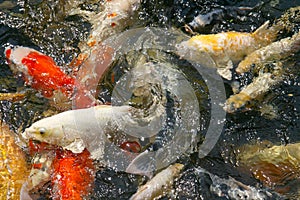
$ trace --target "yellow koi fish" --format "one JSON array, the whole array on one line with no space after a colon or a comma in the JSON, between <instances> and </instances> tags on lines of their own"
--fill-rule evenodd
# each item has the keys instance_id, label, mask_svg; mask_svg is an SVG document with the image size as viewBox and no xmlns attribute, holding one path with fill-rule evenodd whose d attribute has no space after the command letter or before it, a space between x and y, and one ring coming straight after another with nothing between
<instances>
[{"instance_id":1,"label":"yellow koi fish","mask_svg":"<svg viewBox=\"0 0 300 200\"><path fill-rule=\"evenodd\" d=\"M193 56L191 52L197 52L193 55L196 55L202 53L208 54L214 61L220 75L227 79L231 80L231 73L230 69L232 69L234 63L241 61L245 56L260 48L265 46L269 44L275 40L277 36L279 30L279 26L275 26L268 28L269 21L267 21L253 33L239 32L233 31L215 34L202 35L198 35L193 37L188 40L181 43L178 47L178 54L183 57L189 55ZM197 61L197 58L193 58L191 59Z\"/></svg>"},{"instance_id":2,"label":"yellow koi fish","mask_svg":"<svg viewBox=\"0 0 300 200\"><path fill-rule=\"evenodd\" d=\"M20 199L20 193L22 185L26 180L26 179L29 174L29 172L25 156L20 147L16 143L16 139L13 134L10 130L8 126L1 122L0 127L0 199Z\"/></svg>"}]
</instances>

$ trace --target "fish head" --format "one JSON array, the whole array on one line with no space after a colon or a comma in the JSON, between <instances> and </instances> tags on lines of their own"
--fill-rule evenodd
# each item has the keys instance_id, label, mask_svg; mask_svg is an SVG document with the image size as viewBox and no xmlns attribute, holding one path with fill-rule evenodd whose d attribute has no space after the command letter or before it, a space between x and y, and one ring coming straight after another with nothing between
<instances>
[{"instance_id":1,"label":"fish head","mask_svg":"<svg viewBox=\"0 0 300 200\"><path fill-rule=\"evenodd\" d=\"M60 124L53 124L48 121L50 120L45 120L43 119L34 123L21 134L22 138L26 141L33 140L41 142L44 142L49 144L61 146L68 142L65 135L63 126ZM47 119L49 118L44 118Z\"/></svg>"},{"instance_id":2,"label":"fish head","mask_svg":"<svg viewBox=\"0 0 300 200\"><path fill-rule=\"evenodd\" d=\"M57 117L52 116L52 117L45 118L38 121L34 123L21 134L21 140L26 141L24 142L29 143L29 141L36 141L49 144L49 145L58 146L71 151L74 153L81 153L87 145L85 143L81 137L76 134L76 130L73 129L71 130L66 127L64 127L60 121L60 119L55 118Z\"/></svg>"},{"instance_id":3,"label":"fish head","mask_svg":"<svg viewBox=\"0 0 300 200\"><path fill-rule=\"evenodd\" d=\"M30 48L24 47L18 47L10 48L12 47L7 47L5 50L5 55L7 62L10 66L10 67L14 74L21 73L23 74L26 81L30 80L30 76L28 73L28 69L26 65L22 64L22 59L35 50Z\"/></svg>"}]
</instances>

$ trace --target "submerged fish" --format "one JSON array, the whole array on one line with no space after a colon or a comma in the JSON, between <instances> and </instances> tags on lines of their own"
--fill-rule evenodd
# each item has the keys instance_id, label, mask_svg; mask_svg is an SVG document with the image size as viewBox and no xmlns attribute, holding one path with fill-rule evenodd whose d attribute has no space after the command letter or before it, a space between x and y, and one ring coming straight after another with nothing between
<instances>
[{"instance_id":1,"label":"submerged fish","mask_svg":"<svg viewBox=\"0 0 300 200\"><path fill-rule=\"evenodd\" d=\"M168 192L167 190L171 188L172 186L174 181L179 175L181 170L183 169L184 165L179 163L174 163L176 164L171 165L167 168L163 170L159 173L156 175L149 181L144 185L140 187L136 193L129 199L132 200L148 200L155 199L167 194Z\"/></svg>"},{"instance_id":2,"label":"submerged fish","mask_svg":"<svg viewBox=\"0 0 300 200\"><path fill-rule=\"evenodd\" d=\"M299 186L300 169L299 171L300 157L299 151L300 149L300 143L293 143L295 144L279 145L274 145L270 144L266 145L262 144L246 145L239 147L238 151L239 153L237 156L240 168L245 169L251 172L255 178L259 180L266 186L270 187L274 189L280 193L286 193L290 191L290 190L294 190L293 186ZM297 199L300 197L298 195Z\"/></svg>"},{"instance_id":3,"label":"submerged fish","mask_svg":"<svg viewBox=\"0 0 300 200\"><path fill-rule=\"evenodd\" d=\"M226 17L237 17L237 14L241 14L245 15L248 12L252 10L258 6L258 5L254 7L239 7L229 6L218 9L212 10L212 11L205 14L200 14L195 17L189 24L194 30L196 30L212 23L212 21L219 21L225 18Z\"/></svg>"},{"instance_id":4,"label":"submerged fish","mask_svg":"<svg viewBox=\"0 0 300 200\"><path fill-rule=\"evenodd\" d=\"M232 75L231 76L231 71L233 64L243 59L247 55L260 48L265 46L269 44L275 40L280 27L275 26L268 28L269 21L267 21L253 33L237 32L233 31L215 34L202 35L198 35L193 37L188 40L183 42L178 45L178 54L183 57L194 54L195 55L203 53L210 55L215 62L218 72L225 78L230 80ZM192 58L196 59L197 62L197 58Z\"/></svg>"}]
</instances>

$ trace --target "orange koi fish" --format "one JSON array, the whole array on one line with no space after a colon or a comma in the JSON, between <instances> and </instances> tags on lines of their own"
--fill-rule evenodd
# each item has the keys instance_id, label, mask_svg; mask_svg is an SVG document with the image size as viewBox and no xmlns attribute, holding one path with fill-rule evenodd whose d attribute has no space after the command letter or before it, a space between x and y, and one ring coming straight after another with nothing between
<instances>
[{"instance_id":1,"label":"orange koi fish","mask_svg":"<svg viewBox=\"0 0 300 200\"><path fill-rule=\"evenodd\" d=\"M74 199L78 200L83 199L88 196L91 191L92 191L95 173L95 169L93 163L93 161L90 157L90 152L86 149L80 153L73 153L69 150L65 150L56 146L42 142L35 141L29 140L29 146L30 154L35 155L32 161L32 167L30 175L30 179L24 187L23 197L26 196L29 200L29 191L35 187L39 187L40 184L51 180L52 186L51 195L53 199L58 199L62 200L69 199Z\"/></svg>"},{"instance_id":2,"label":"orange koi fish","mask_svg":"<svg viewBox=\"0 0 300 200\"><path fill-rule=\"evenodd\" d=\"M76 92L80 94L75 97L80 99L79 101L83 107L87 107L95 105L95 100L93 96L89 95L89 91L80 85L78 80L73 76L69 75L62 71L60 67L56 65L55 61L50 57L43 54L35 50L30 48L17 46L13 48L8 48L5 50L5 54L7 61L10 66L11 70L15 73L22 73L24 77L25 83L35 89L41 92L44 97L54 100L55 102L59 102L61 100L66 101L70 101L71 97L73 97L75 88L76 88Z\"/></svg>"},{"instance_id":3,"label":"orange koi fish","mask_svg":"<svg viewBox=\"0 0 300 200\"><path fill-rule=\"evenodd\" d=\"M10 65L13 72L22 72L26 83L35 89L39 90L46 98L52 97L54 91L59 91L65 95L71 97L75 83L75 79L62 71L56 64L53 59L33 49L25 47L17 47L13 48L8 48L4 51L8 62Z\"/></svg>"},{"instance_id":4,"label":"orange koi fish","mask_svg":"<svg viewBox=\"0 0 300 200\"><path fill-rule=\"evenodd\" d=\"M252 33L238 32L233 31L215 34L202 35L198 35L193 37L186 41L185 41L178 45L178 54L183 57L187 55L191 55L191 50L198 53L204 53L209 55L213 59L215 63L219 73L225 78L231 80L231 74L230 70L233 66L233 63L240 61L247 55L258 49L267 45L274 41L276 39L280 26L275 26L268 28L269 20Z\"/></svg>"},{"instance_id":5,"label":"orange koi fish","mask_svg":"<svg viewBox=\"0 0 300 200\"><path fill-rule=\"evenodd\" d=\"M92 189L93 184L95 175L95 169L93 165L93 161L90 157L90 153L85 149L82 153L76 154L70 151L66 150L58 149L56 152L56 156L53 162L54 172L51 179L53 186L52 196L54 200L56 199L65 200L70 199L74 199L78 200L83 199L88 196Z\"/></svg>"}]
</instances>

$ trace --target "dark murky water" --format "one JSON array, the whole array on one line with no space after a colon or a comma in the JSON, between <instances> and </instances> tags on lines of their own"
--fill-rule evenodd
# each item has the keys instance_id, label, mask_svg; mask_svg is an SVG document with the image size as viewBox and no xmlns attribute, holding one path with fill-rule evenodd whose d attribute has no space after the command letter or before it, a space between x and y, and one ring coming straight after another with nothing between
<instances>
[{"instance_id":1,"label":"dark murky water","mask_svg":"<svg viewBox=\"0 0 300 200\"><path fill-rule=\"evenodd\" d=\"M22 102L13 103L6 101L0 102L1 118L16 131L26 127L36 120L43 117L43 112L49 108L48 102L33 91L24 87L22 79L13 75L5 62L3 52L5 47L10 44L35 48L52 57L61 66L65 66L79 54L78 43L87 37L91 25L79 16L66 16L63 7L65 1L40 1L31 0L27 1L13 1L10 7L0 0L0 92L14 92L26 90L31 94ZM211 179L194 175L192 169L199 166L216 175L223 178L232 177L245 184L259 187L263 186L250 173L238 171L234 154L235 148L243 144L266 140L276 144L286 144L300 141L300 75L299 71L300 63L299 58L295 63L292 76L271 90L264 99L264 103L272 105L276 108L277 116L274 120L267 118L257 111L238 112L233 114L227 114L227 119L224 131L213 151L205 158L200 160L194 154L189 157L184 157L180 161L186 163L186 169L182 178L175 183L177 191L193 188L187 193L177 193L179 199L229 199L214 196L209 190ZM149 26L168 27L172 26L183 30L183 26L191 21L198 13L206 13L216 9L223 9L227 6L239 6L258 7L248 12L223 15L222 20L213 20L209 25L198 31L202 33L216 33L231 30L251 32L267 20L275 20L288 8L300 5L300 0L274 0L256 1L244 0L220 1L216 0L210 1L189 1L183 0L173 1L167 0L163 1L145 0L142 4L142 8L139 14L140 21L134 26ZM138 184L138 176L117 173L108 169L97 173L95 192L93 199L128 199L135 191ZM90 4L84 3L78 5L87 10L97 10L97 3ZM240 79L246 84L251 80L251 76ZM231 93L229 83L225 82L229 94Z\"/></svg>"}]
</instances>

